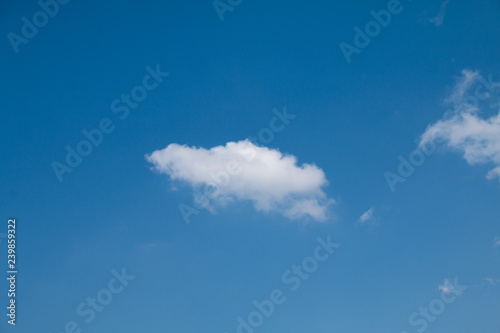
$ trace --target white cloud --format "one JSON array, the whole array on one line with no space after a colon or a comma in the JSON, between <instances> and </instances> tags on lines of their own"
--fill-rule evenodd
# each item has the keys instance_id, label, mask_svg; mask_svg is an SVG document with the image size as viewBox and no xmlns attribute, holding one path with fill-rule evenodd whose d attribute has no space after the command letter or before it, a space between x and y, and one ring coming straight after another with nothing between
<instances>
[{"instance_id":1,"label":"white cloud","mask_svg":"<svg viewBox=\"0 0 500 333\"><path fill-rule=\"evenodd\" d=\"M500 180L500 167L493 168L495 169L490 170L486 176L486 178L490 180L495 178L499 178Z\"/></svg>"},{"instance_id":2,"label":"white cloud","mask_svg":"<svg viewBox=\"0 0 500 333\"><path fill-rule=\"evenodd\" d=\"M496 279L487 277L488 278L484 278L484 280L488 282L489 284L494 285L495 285L500 282L500 279Z\"/></svg>"},{"instance_id":3,"label":"white cloud","mask_svg":"<svg viewBox=\"0 0 500 333\"><path fill-rule=\"evenodd\" d=\"M452 112L447 113L442 119L429 126L421 137L420 147L427 143L440 138L446 147L452 150L463 153L463 157L470 165L481 164L493 164L494 168L485 176L489 179L500 178L500 112L489 117L482 117L480 111L479 100L486 98L486 94L478 95L478 88L474 89L477 97L470 95L466 95L476 81L481 78L478 72L462 71L462 78L458 80L457 84L451 96L446 100L453 104L455 108ZM475 99L475 104L467 104L466 100L473 100ZM497 88L496 84L489 87L489 89Z\"/></svg>"},{"instance_id":4,"label":"white cloud","mask_svg":"<svg viewBox=\"0 0 500 333\"><path fill-rule=\"evenodd\" d=\"M471 88L478 80L480 76L479 72L465 69L461 71L461 77L457 79L456 83L451 94L444 102L452 104L456 107L464 102L464 98L466 94Z\"/></svg>"},{"instance_id":5,"label":"white cloud","mask_svg":"<svg viewBox=\"0 0 500 333\"><path fill-rule=\"evenodd\" d=\"M448 294L452 292L452 287L453 287L451 283L447 280L445 280L443 284L438 287L438 289L444 292L444 293Z\"/></svg>"},{"instance_id":6,"label":"white cloud","mask_svg":"<svg viewBox=\"0 0 500 333\"><path fill-rule=\"evenodd\" d=\"M494 242L494 247L499 247L500 245L500 237L496 236L498 237L495 237Z\"/></svg>"},{"instance_id":7,"label":"white cloud","mask_svg":"<svg viewBox=\"0 0 500 333\"><path fill-rule=\"evenodd\" d=\"M309 216L318 221L325 221L328 217L328 207L335 201L327 198L321 187L328 185L324 172L319 168L312 164L297 165L297 157L284 154L277 150L256 146L248 140L236 142L229 142L224 146L218 146L208 149L176 144L171 144L146 156L146 160L153 164L155 169L161 173L169 175L171 179L187 183L194 189L195 193L205 192L205 196L199 194L195 195L198 202L206 201L209 196L213 205L224 205L233 201L252 201L256 210L266 212L275 211L291 219L296 219ZM213 208L211 204L206 207Z\"/></svg>"},{"instance_id":8,"label":"white cloud","mask_svg":"<svg viewBox=\"0 0 500 333\"><path fill-rule=\"evenodd\" d=\"M436 25L436 26L440 26L443 24L443 20L446 12L446 8L450 0L446 0L441 4L439 13L434 17L432 18L427 19L427 21Z\"/></svg>"},{"instance_id":9,"label":"white cloud","mask_svg":"<svg viewBox=\"0 0 500 333\"><path fill-rule=\"evenodd\" d=\"M458 282L458 278L454 278L453 282L448 279L446 279L442 282L444 283L437 288L446 294L454 293L456 295L462 295L464 290L468 287L464 285L460 285Z\"/></svg>"},{"instance_id":10,"label":"white cloud","mask_svg":"<svg viewBox=\"0 0 500 333\"><path fill-rule=\"evenodd\" d=\"M362 214L358 220L358 221L360 224L371 223L371 224L376 223L376 219L374 217L374 213L375 207L371 207L370 209Z\"/></svg>"}]
</instances>

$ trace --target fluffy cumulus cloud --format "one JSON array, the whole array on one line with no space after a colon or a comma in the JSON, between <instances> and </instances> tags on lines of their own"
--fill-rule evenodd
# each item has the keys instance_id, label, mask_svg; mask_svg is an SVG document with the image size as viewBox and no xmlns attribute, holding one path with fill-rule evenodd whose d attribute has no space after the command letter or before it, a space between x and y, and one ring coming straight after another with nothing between
<instances>
[{"instance_id":1,"label":"fluffy cumulus cloud","mask_svg":"<svg viewBox=\"0 0 500 333\"><path fill-rule=\"evenodd\" d=\"M465 160L471 165L480 164L492 165L492 169L486 174L487 179L500 178L500 112L496 111L491 116L485 116L488 110L484 110L484 101L493 99L492 93L496 93L498 89L498 84L486 80L477 72L463 71L462 76L458 81L450 97L445 101L453 106L453 110L449 112L440 120L429 126L421 137L420 146L437 139L443 141L445 146L451 150L462 153ZM497 110L499 105L493 105Z\"/></svg>"},{"instance_id":2,"label":"fluffy cumulus cloud","mask_svg":"<svg viewBox=\"0 0 500 333\"><path fill-rule=\"evenodd\" d=\"M167 174L172 180L184 182L193 188L198 202L211 202L205 207L210 209L217 205L222 206L235 201L250 201L258 211L270 212L275 211L291 219L296 219L308 216L321 222L328 218L328 207L335 201L327 198L322 188L328 184L324 172L313 164L297 165L297 158L292 155L283 154L278 150L257 146L247 140L236 142L229 142L224 146L219 146L208 149L176 144L171 144L146 156L146 160L153 164L154 169L161 173Z\"/></svg>"}]
</instances>

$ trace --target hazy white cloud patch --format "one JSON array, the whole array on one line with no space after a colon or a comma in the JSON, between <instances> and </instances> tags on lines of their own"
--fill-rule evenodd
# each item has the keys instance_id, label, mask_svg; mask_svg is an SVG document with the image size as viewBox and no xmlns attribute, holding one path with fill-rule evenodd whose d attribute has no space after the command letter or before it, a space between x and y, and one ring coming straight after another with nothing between
<instances>
[{"instance_id":1,"label":"hazy white cloud patch","mask_svg":"<svg viewBox=\"0 0 500 333\"><path fill-rule=\"evenodd\" d=\"M446 8L450 0L445 0L445 1L441 3L440 9L438 13L435 17L429 18L427 20L428 23L432 23L437 26L441 26L443 23L444 17L446 13Z\"/></svg>"},{"instance_id":2,"label":"hazy white cloud patch","mask_svg":"<svg viewBox=\"0 0 500 333\"><path fill-rule=\"evenodd\" d=\"M218 146L208 149L200 147L191 147L174 143L161 150L157 150L146 156L146 160L153 164L153 168L159 172L168 175L171 180L184 182L193 188L198 201L203 201L210 196L210 204L205 208L212 209L217 206L223 206L236 201L251 201L256 210L267 212L277 212L291 219L310 217L318 221L323 221L328 219L329 206L334 203L334 199L329 199L322 188L328 184L323 170L313 164L306 164L298 165L296 156L282 153L278 150L258 146L247 140L237 142L229 142L223 146ZM204 194L199 192L204 189Z\"/></svg>"},{"instance_id":3,"label":"hazy white cloud patch","mask_svg":"<svg viewBox=\"0 0 500 333\"><path fill-rule=\"evenodd\" d=\"M496 247L500 247L500 237L496 236L498 237L495 237L494 241L494 245L492 246Z\"/></svg>"},{"instance_id":4,"label":"hazy white cloud patch","mask_svg":"<svg viewBox=\"0 0 500 333\"><path fill-rule=\"evenodd\" d=\"M378 220L380 219L374 216L375 211L375 207L376 206L372 207L361 215L357 222L358 224L365 225L374 225L378 224Z\"/></svg>"},{"instance_id":5,"label":"hazy white cloud patch","mask_svg":"<svg viewBox=\"0 0 500 333\"><path fill-rule=\"evenodd\" d=\"M460 285L458 282L458 278L456 278L452 281L446 278L443 282L443 284L439 285L438 289L442 291L443 293L448 294L454 293L454 294L458 295L462 295L463 291L468 287L464 285Z\"/></svg>"},{"instance_id":6,"label":"hazy white cloud patch","mask_svg":"<svg viewBox=\"0 0 500 333\"><path fill-rule=\"evenodd\" d=\"M495 285L499 283L500 283L500 279L497 279L488 277L486 278L482 279L486 281L491 285Z\"/></svg>"},{"instance_id":7,"label":"hazy white cloud patch","mask_svg":"<svg viewBox=\"0 0 500 333\"><path fill-rule=\"evenodd\" d=\"M466 96L468 92L473 86L473 85L477 83L480 77L480 73L477 71L472 71L467 69L461 70L461 76L457 80L453 89L449 97L445 99L446 103L452 104L456 107L463 103Z\"/></svg>"},{"instance_id":8,"label":"hazy white cloud patch","mask_svg":"<svg viewBox=\"0 0 500 333\"><path fill-rule=\"evenodd\" d=\"M429 126L421 137L420 146L432 141L440 140L446 148L462 153L464 158L470 165L489 164L494 166L486 175L487 179L500 178L500 111L495 111L494 115L486 116L481 107L480 101L492 96L488 93L496 90L499 84L489 84L476 72L464 70L450 97L446 101L452 104L454 108L451 112L446 113L442 119ZM474 91L475 95L469 94L470 89Z\"/></svg>"},{"instance_id":9,"label":"hazy white cloud patch","mask_svg":"<svg viewBox=\"0 0 500 333\"><path fill-rule=\"evenodd\" d=\"M495 169L490 170L486 176L486 178L490 180L495 178L499 178L500 180L500 167L493 168Z\"/></svg>"}]
</instances>

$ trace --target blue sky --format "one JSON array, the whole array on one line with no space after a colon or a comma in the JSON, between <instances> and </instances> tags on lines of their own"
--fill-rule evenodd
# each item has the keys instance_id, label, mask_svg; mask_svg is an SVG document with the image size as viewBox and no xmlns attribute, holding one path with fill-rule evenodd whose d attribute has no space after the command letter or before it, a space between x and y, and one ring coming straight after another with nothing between
<instances>
[{"instance_id":1,"label":"blue sky","mask_svg":"<svg viewBox=\"0 0 500 333\"><path fill-rule=\"evenodd\" d=\"M17 324L12 328L3 312L0 332L195 332L423 332L500 332L500 251L499 170L500 161L498 37L500 4L496 1L389 1L337 3L222 1L222 21L212 1L178 2L72 2L61 4L35 35L21 42L24 16L30 23L42 7L34 1L4 1L1 6L1 119L0 210L4 226L0 228L0 247L6 252L7 219L17 220ZM272 314L255 327L239 327L238 316L247 322L256 309L255 300L265 305L275 290L283 292ZM355 26L363 32L375 13L391 9L391 21L371 36L368 45L357 48ZM205 206L203 192L212 182L209 172L222 172L234 158L240 168ZM403 177L397 168L429 143L437 147ZM294 266L305 264L312 272L293 290ZM89 154L67 164L68 149L79 150ZM108 299L99 311L86 304L88 298ZM341 42L358 49L347 61ZM197 210L186 223L179 206ZM318 239L341 245L330 254ZM84 130L94 134L96 144L86 145ZM285 109L294 119L274 121ZM427 318L419 312L433 306L436 314ZM7 307L7 281L3 281L2 302ZM247 159L242 152L246 148L255 154ZM126 101L134 93L141 102ZM400 179L391 186L385 178Z\"/></svg>"}]
</instances>

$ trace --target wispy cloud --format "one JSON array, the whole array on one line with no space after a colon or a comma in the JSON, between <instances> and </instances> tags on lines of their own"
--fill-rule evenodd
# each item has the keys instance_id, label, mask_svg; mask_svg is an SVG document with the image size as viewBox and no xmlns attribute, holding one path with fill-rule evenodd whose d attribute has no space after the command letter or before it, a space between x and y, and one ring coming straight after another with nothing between
<instances>
[{"instance_id":1,"label":"wispy cloud","mask_svg":"<svg viewBox=\"0 0 500 333\"><path fill-rule=\"evenodd\" d=\"M479 102L480 98L485 99L488 95L484 92L479 96L477 86L475 90L476 96L466 94L481 78L484 81L478 72L464 70L451 95L446 101L452 104L454 108L453 112L448 112L442 119L429 126L421 137L420 146L424 146L427 143L440 139L446 147L454 151L462 152L464 158L470 165L483 164L492 164L495 166L486 174L487 179L500 178L500 112L489 117L482 117ZM485 91L489 90L493 91L498 85L495 83L486 87L482 87ZM469 103L468 100L474 102Z\"/></svg>"},{"instance_id":2,"label":"wispy cloud","mask_svg":"<svg viewBox=\"0 0 500 333\"><path fill-rule=\"evenodd\" d=\"M429 18L428 17L427 22L435 24L437 26L441 26L443 23L444 17L446 13L446 8L450 0L446 0L441 4L440 9L440 10L438 13L435 17Z\"/></svg>"},{"instance_id":3,"label":"wispy cloud","mask_svg":"<svg viewBox=\"0 0 500 333\"><path fill-rule=\"evenodd\" d=\"M496 247L499 247L500 245L500 237L496 236L498 237L495 237L494 241L494 245L492 246Z\"/></svg>"},{"instance_id":4,"label":"wispy cloud","mask_svg":"<svg viewBox=\"0 0 500 333\"><path fill-rule=\"evenodd\" d=\"M495 285L499 283L500 281L500 279L491 278L489 277L485 277L487 278L482 279L486 281L491 285Z\"/></svg>"},{"instance_id":5,"label":"wispy cloud","mask_svg":"<svg viewBox=\"0 0 500 333\"><path fill-rule=\"evenodd\" d=\"M378 220L379 219L374 216L375 208L376 207L371 207L370 209L363 213L360 217L357 222L360 224L368 224L372 225L377 224Z\"/></svg>"},{"instance_id":6,"label":"wispy cloud","mask_svg":"<svg viewBox=\"0 0 500 333\"><path fill-rule=\"evenodd\" d=\"M461 70L461 76L457 80L453 89L449 97L445 99L445 102L452 105L457 107L463 103L467 93L471 88L478 80L481 74L477 71L472 71L467 69Z\"/></svg>"},{"instance_id":7,"label":"wispy cloud","mask_svg":"<svg viewBox=\"0 0 500 333\"><path fill-rule=\"evenodd\" d=\"M458 282L458 278L454 278L453 282L448 279L444 280L442 285L439 285L438 289L447 294L453 293L457 295L462 295L463 291L468 287L464 285L460 285Z\"/></svg>"},{"instance_id":8,"label":"wispy cloud","mask_svg":"<svg viewBox=\"0 0 500 333\"><path fill-rule=\"evenodd\" d=\"M308 216L316 220L321 221L328 219L328 208L334 201L328 198L322 189L328 182L322 169L312 164L297 165L297 158L292 155L283 154L278 150L257 146L248 140L236 142L229 142L223 146L219 146L208 149L176 144L171 144L146 156L146 160L153 164L155 169L161 173L169 175L172 180L184 182L191 186L196 193L203 186L208 186L213 189L211 196L215 205L223 206L231 202L240 201L248 201L252 202L256 210L266 212L275 211L291 219L296 219Z\"/></svg>"},{"instance_id":9,"label":"wispy cloud","mask_svg":"<svg viewBox=\"0 0 500 333\"><path fill-rule=\"evenodd\" d=\"M444 139L447 146L453 150L462 152L465 160L471 165L492 163L496 166L489 171L486 177L491 180L496 177L500 177L500 113L487 119L481 119L478 115L462 113L445 120L441 120L428 128L421 138L423 143L438 138Z\"/></svg>"}]
</instances>

